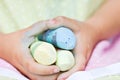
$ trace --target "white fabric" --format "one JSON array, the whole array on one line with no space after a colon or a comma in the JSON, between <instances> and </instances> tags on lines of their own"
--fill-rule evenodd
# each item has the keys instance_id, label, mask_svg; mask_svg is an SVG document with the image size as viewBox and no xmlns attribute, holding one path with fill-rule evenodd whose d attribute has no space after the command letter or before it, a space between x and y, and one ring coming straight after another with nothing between
<instances>
[{"instance_id":1,"label":"white fabric","mask_svg":"<svg viewBox=\"0 0 120 80\"><path fill-rule=\"evenodd\" d=\"M117 64L113 64L109 66L95 69L86 71L80 71L72 74L67 80L94 80L101 77L113 75L119 75L120 76L120 63L115 63ZM120 78L119 76L119 80L120 80Z\"/></svg>"}]
</instances>

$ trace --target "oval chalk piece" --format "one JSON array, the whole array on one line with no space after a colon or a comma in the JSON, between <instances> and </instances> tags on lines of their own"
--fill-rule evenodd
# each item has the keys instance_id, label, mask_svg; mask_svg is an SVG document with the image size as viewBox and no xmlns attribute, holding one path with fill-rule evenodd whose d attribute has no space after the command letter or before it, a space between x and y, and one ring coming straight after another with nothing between
<instances>
[{"instance_id":1,"label":"oval chalk piece","mask_svg":"<svg viewBox=\"0 0 120 80\"><path fill-rule=\"evenodd\" d=\"M45 65L50 65L56 62L56 58L57 54L55 49L53 45L49 43L41 41L36 41L38 42L35 42L31 45L30 50L33 57L38 63Z\"/></svg>"},{"instance_id":2,"label":"oval chalk piece","mask_svg":"<svg viewBox=\"0 0 120 80\"><path fill-rule=\"evenodd\" d=\"M55 29L51 29L46 31L45 33L38 35L38 40L42 40L48 42L61 49L70 50L74 49L74 48L76 44L76 38L73 32L72 33L72 29L71 31L70 29L63 26L59 27Z\"/></svg>"},{"instance_id":3,"label":"oval chalk piece","mask_svg":"<svg viewBox=\"0 0 120 80\"><path fill-rule=\"evenodd\" d=\"M65 50L58 50L57 53L57 59L56 64L60 69L62 71L66 71L70 69L74 66L75 62L74 56L73 56L72 52Z\"/></svg>"}]
</instances>

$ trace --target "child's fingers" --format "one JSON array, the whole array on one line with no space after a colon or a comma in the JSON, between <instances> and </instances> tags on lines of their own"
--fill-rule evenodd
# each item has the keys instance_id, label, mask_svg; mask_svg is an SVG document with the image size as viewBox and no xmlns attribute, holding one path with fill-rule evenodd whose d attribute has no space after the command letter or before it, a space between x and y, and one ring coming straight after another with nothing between
<instances>
[{"instance_id":1,"label":"child's fingers","mask_svg":"<svg viewBox=\"0 0 120 80\"><path fill-rule=\"evenodd\" d=\"M86 60L82 58L84 58L84 57L79 55L79 60L76 60L76 65L70 70L69 71L62 74L58 77L58 80L66 80L69 76L78 71L80 71L84 70L86 64ZM81 59L80 60L80 58L81 58Z\"/></svg>"},{"instance_id":2,"label":"child's fingers","mask_svg":"<svg viewBox=\"0 0 120 80\"><path fill-rule=\"evenodd\" d=\"M62 74L58 77L58 80L67 80L65 79L69 77L69 76L77 71L79 71L84 70L88 60L90 56L90 54L92 51L92 46L87 43L89 41L85 41L84 39L78 39L77 44L74 50L75 57L76 63L74 67L70 70L69 71ZM78 44L79 43L80 43L82 44Z\"/></svg>"},{"instance_id":3,"label":"child's fingers","mask_svg":"<svg viewBox=\"0 0 120 80\"><path fill-rule=\"evenodd\" d=\"M68 18L64 17L59 16L61 17L57 17L51 20L40 21L23 30L23 32L24 32L26 36L33 36L43 32L49 29L57 28L57 27L61 26L65 26L73 30L74 32L79 31L80 26L77 26L81 24L81 22Z\"/></svg>"},{"instance_id":4,"label":"child's fingers","mask_svg":"<svg viewBox=\"0 0 120 80\"><path fill-rule=\"evenodd\" d=\"M25 74L25 76L29 78L31 80L56 80L56 78L57 78L59 74L47 75L46 77L44 74L44 76L37 74L32 73L30 72L22 66L20 64L19 69L23 72L21 73ZM33 70L34 70L34 69L33 68Z\"/></svg>"},{"instance_id":5,"label":"child's fingers","mask_svg":"<svg viewBox=\"0 0 120 80\"><path fill-rule=\"evenodd\" d=\"M78 31L80 26L76 26L76 25L80 25L81 22L68 18L66 17L61 16L57 17L48 21L47 24L48 27L51 28L55 28L61 26L65 26L71 29L76 32L77 31Z\"/></svg>"},{"instance_id":6,"label":"child's fingers","mask_svg":"<svg viewBox=\"0 0 120 80\"><path fill-rule=\"evenodd\" d=\"M29 51L25 51L25 54L23 56L23 61L22 59L23 63L22 65L29 71L29 72L40 75L45 75L57 73L61 70L56 66L54 65L52 66L47 66L39 64L36 62L35 61L30 54L30 52Z\"/></svg>"},{"instance_id":7,"label":"child's fingers","mask_svg":"<svg viewBox=\"0 0 120 80\"><path fill-rule=\"evenodd\" d=\"M78 71L83 71L85 69L86 63L86 58L85 60L84 56L80 55L82 56L78 55L76 56L80 56L75 59L78 59L79 57L79 60L76 60L76 65L70 70L69 71L62 74L58 77L58 80L66 80L69 76Z\"/></svg>"},{"instance_id":8,"label":"child's fingers","mask_svg":"<svg viewBox=\"0 0 120 80\"><path fill-rule=\"evenodd\" d=\"M40 21L34 24L27 28L22 30L26 37L27 36L30 37L28 36L33 36L43 32L48 29L47 24L46 26L47 21L48 20L44 21Z\"/></svg>"},{"instance_id":9,"label":"child's fingers","mask_svg":"<svg viewBox=\"0 0 120 80\"><path fill-rule=\"evenodd\" d=\"M52 66L47 66L39 64L35 62L31 62L31 63L28 62L26 66L27 66L28 71L35 74L44 75L48 75L57 73L61 70L56 66L54 65ZM28 64L29 64L29 65L28 66Z\"/></svg>"},{"instance_id":10,"label":"child's fingers","mask_svg":"<svg viewBox=\"0 0 120 80\"><path fill-rule=\"evenodd\" d=\"M50 75L44 76L34 74L30 74L29 72L28 76L29 74L28 78L29 76L30 80L56 80L59 74Z\"/></svg>"}]
</instances>

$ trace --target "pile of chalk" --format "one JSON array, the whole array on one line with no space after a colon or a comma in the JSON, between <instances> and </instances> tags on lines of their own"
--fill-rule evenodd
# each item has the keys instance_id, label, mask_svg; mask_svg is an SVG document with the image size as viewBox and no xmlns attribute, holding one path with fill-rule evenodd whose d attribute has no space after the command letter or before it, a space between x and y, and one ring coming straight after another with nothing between
<instances>
[{"instance_id":1,"label":"pile of chalk","mask_svg":"<svg viewBox=\"0 0 120 80\"><path fill-rule=\"evenodd\" d=\"M30 50L32 55L36 62L40 63L38 64L46 65L50 65L54 64L58 66L59 67L61 71L66 71L70 69L74 66L75 62L74 56L72 52L70 51L73 50L76 44L76 38L73 32L71 32L73 31L63 26L60 27L55 29L50 29L46 31L41 34L38 34L36 37L35 42L32 43L30 47Z\"/></svg>"}]
</instances>

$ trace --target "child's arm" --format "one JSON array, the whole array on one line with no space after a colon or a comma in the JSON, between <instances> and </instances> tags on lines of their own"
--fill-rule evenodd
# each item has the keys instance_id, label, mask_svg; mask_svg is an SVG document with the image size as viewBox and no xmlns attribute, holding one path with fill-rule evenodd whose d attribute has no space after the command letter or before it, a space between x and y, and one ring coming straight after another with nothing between
<instances>
[{"instance_id":1,"label":"child's arm","mask_svg":"<svg viewBox=\"0 0 120 80\"><path fill-rule=\"evenodd\" d=\"M34 42L34 37L35 35L44 31L48 29L48 27L46 25L46 21L42 21L44 22L39 22L35 24L28 28L15 32L7 34L2 34L1 32L0 37L0 58L2 58L6 60L19 70L19 71L32 80L55 80L58 75L59 74L54 74L57 73L60 71L58 67L54 65L50 66L44 66L35 62L31 55L29 48L28 48L31 43Z\"/></svg>"},{"instance_id":2,"label":"child's arm","mask_svg":"<svg viewBox=\"0 0 120 80\"><path fill-rule=\"evenodd\" d=\"M87 20L87 24L88 23L95 27L97 31L101 33L99 34L102 36L98 36L102 39L105 39L115 35L119 33L120 31L120 0L107 0L105 4L101 7L101 9L96 12L91 18Z\"/></svg>"},{"instance_id":3,"label":"child's arm","mask_svg":"<svg viewBox=\"0 0 120 80\"><path fill-rule=\"evenodd\" d=\"M58 26L63 25L67 27L72 29L76 35L77 39L77 43L76 47L73 52L75 53L76 63L76 64L72 69L67 72L66 72L61 75L60 75L58 79L60 80L64 80L70 75L75 72L80 70L84 70L85 67L95 46L98 42L104 39L107 39L119 33L120 31L120 0L107 0L105 4L94 14L91 18L84 22L80 22L69 18L63 17L58 17L54 19L49 22L49 26Z\"/></svg>"}]
</instances>

